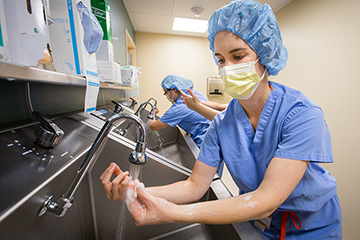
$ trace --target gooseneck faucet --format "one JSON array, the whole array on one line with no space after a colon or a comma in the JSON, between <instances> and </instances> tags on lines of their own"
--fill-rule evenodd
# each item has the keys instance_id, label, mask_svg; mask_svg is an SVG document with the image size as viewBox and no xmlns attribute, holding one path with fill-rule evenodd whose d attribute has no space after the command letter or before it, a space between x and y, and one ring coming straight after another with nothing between
<instances>
[{"instance_id":1,"label":"gooseneck faucet","mask_svg":"<svg viewBox=\"0 0 360 240\"><path fill-rule=\"evenodd\" d=\"M148 101L149 103L151 99L152 100L154 101L154 109L158 108L157 107L157 100L153 97L149 98Z\"/></svg>"},{"instance_id":2,"label":"gooseneck faucet","mask_svg":"<svg viewBox=\"0 0 360 240\"><path fill-rule=\"evenodd\" d=\"M135 115L140 117L141 112L145 109L148 104L151 106L151 110L148 116L149 119L153 119L154 117L155 108L153 104L149 101L146 101L142 103L138 108L135 113Z\"/></svg>"},{"instance_id":3,"label":"gooseneck faucet","mask_svg":"<svg viewBox=\"0 0 360 240\"><path fill-rule=\"evenodd\" d=\"M65 215L68 209L72 206L74 195L80 184L82 180L87 172L95 162L103 147L110 131L115 124L122 119L128 119L135 123L139 128L140 132L140 136L139 140L136 145L135 149L130 155L128 159L133 164L142 165L147 162L147 158L145 153L147 136L146 129L143 121L137 116L132 114L126 113L121 113L112 116L108 119L97 136L94 142L82 163L78 170L76 175L70 186L65 194L60 197L56 202L52 201L53 195L49 196L43 204L38 212L38 216L41 216L47 212L56 216L61 217Z\"/></svg>"},{"instance_id":4,"label":"gooseneck faucet","mask_svg":"<svg viewBox=\"0 0 360 240\"><path fill-rule=\"evenodd\" d=\"M151 106L151 110L148 116L146 116L150 119L154 119L154 115L155 109L156 109L152 103L149 100L144 102L139 106L134 114L135 115L139 117L140 117L141 112L145 109L147 105L149 105ZM132 122L128 124L124 130L120 130L120 134L123 136L125 136L127 133L132 124Z\"/></svg>"}]
</instances>

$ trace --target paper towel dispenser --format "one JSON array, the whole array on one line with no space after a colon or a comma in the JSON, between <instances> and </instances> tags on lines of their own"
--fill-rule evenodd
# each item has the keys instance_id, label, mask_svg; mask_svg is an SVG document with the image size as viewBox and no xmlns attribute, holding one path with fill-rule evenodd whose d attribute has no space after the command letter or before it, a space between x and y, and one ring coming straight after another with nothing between
<instances>
[{"instance_id":1,"label":"paper towel dispenser","mask_svg":"<svg viewBox=\"0 0 360 240\"><path fill-rule=\"evenodd\" d=\"M210 77L208 78L207 79L207 95L210 96L222 96L223 94L223 83L221 78L219 77Z\"/></svg>"}]
</instances>

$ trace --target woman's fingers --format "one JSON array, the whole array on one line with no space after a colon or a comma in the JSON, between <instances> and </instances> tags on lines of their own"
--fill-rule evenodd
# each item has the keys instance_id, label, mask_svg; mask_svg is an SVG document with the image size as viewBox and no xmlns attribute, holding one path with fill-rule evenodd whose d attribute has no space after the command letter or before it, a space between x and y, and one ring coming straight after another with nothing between
<instances>
[{"instance_id":1,"label":"woman's fingers","mask_svg":"<svg viewBox=\"0 0 360 240\"><path fill-rule=\"evenodd\" d=\"M119 167L119 166L114 163L111 163L109 167L104 171L100 177L101 184L106 195L108 199L114 199L112 200L123 201L125 198L127 185L130 180L129 176L128 178L129 172L123 172ZM110 181L113 174L116 176L113 181Z\"/></svg>"},{"instance_id":2,"label":"woman's fingers","mask_svg":"<svg viewBox=\"0 0 360 240\"><path fill-rule=\"evenodd\" d=\"M117 177L116 176L112 182L112 199L116 201L122 201L125 199L126 195L126 190L129 183L131 179L128 175L129 175L129 172L127 171L123 172L121 172Z\"/></svg>"}]
</instances>

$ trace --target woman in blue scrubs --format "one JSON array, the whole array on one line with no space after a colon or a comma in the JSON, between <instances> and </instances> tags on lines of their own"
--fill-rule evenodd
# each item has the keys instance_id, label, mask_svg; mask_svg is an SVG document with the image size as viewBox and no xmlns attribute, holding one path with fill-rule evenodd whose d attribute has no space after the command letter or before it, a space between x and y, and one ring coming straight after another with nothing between
<instances>
[{"instance_id":1,"label":"woman in blue scrubs","mask_svg":"<svg viewBox=\"0 0 360 240\"><path fill-rule=\"evenodd\" d=\"M287 59L287 51L283 44L276 19L269 5L247 0L232 2L215 12L209 21L209 43L219 68L219 73L223 80L225 91L233 97L226 110L216 115L207 132L202 147L191 176L187 180L169 185L145 189L143 184L132 180L115 165L111 164L101 177L101 181L108 198L115 200L125 200L136 224L141 225L175 222L193 222L211 224L224 224L255 220L261 220L269 226L261 231L265 239L338 239L342 238L341 212L337 191L336 179L318 163L333 163L330 133L320 107L301 92L277 83L268 81L268 75L276 75L285 67ZM240 190L241 195L214 201L189 204L198 200L206 192L221 161L225 161L230 173ZM118 188L121 183L129 187L125 198L126 188ZM114 181L110 181L112 173L117 176Z\"/></svg>"},{"instance_id":2,"label":"woman in blue scrubs","mask_svg":"<svg viewBox=\"0 0 360 240\"><path fill-rule=\"evenodd\" d=\"M150 123L150 129L154 131L160 130L165 128L169 126L174 127L178 126L191 136L191 137L199 148L201 145L206 132L209 127L211 122L207 119L202 116L198 113L190 109L185 105L181 99L181 95L179 91L189 89L193 89L193 84L191 80L177 75L167 75L163 80L161 84L165 95L172 104L172 105L164 114L161 118L157 120ZM194 90L193 92L202 101L208 101L205 97L198 92Z\"/></svg>"}]
</instances>

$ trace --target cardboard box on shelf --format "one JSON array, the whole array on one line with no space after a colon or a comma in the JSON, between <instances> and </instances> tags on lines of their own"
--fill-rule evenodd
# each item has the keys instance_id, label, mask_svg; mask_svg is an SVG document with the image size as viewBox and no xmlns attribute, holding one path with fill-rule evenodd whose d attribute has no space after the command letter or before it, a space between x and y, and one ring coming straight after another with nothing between
<instances>
[{"instance_id":1,"label":"cardboard box on shelf","mask_svg":"<svg viewBox=\"0 0 360 240\"><path fill-rule=\"evenodd\" d=\"M107 40L102 40L99 48L97 52L96 53L96 60L99 61L113 61L114 59L113 46L112 42L111 42Z\"/></svg>"},{"instance_id":2,"label":"cardboard box on shelf","mask_svg":"<svg viewBox=\"0 0 360 240\"><path fill-rule=\"evenodd\" d=\"M116 83L121 83L121 68L119 64L115 62L111 61L97 61L97 64L99 81L103 82Z\"/></svg>"}]
</instances>

